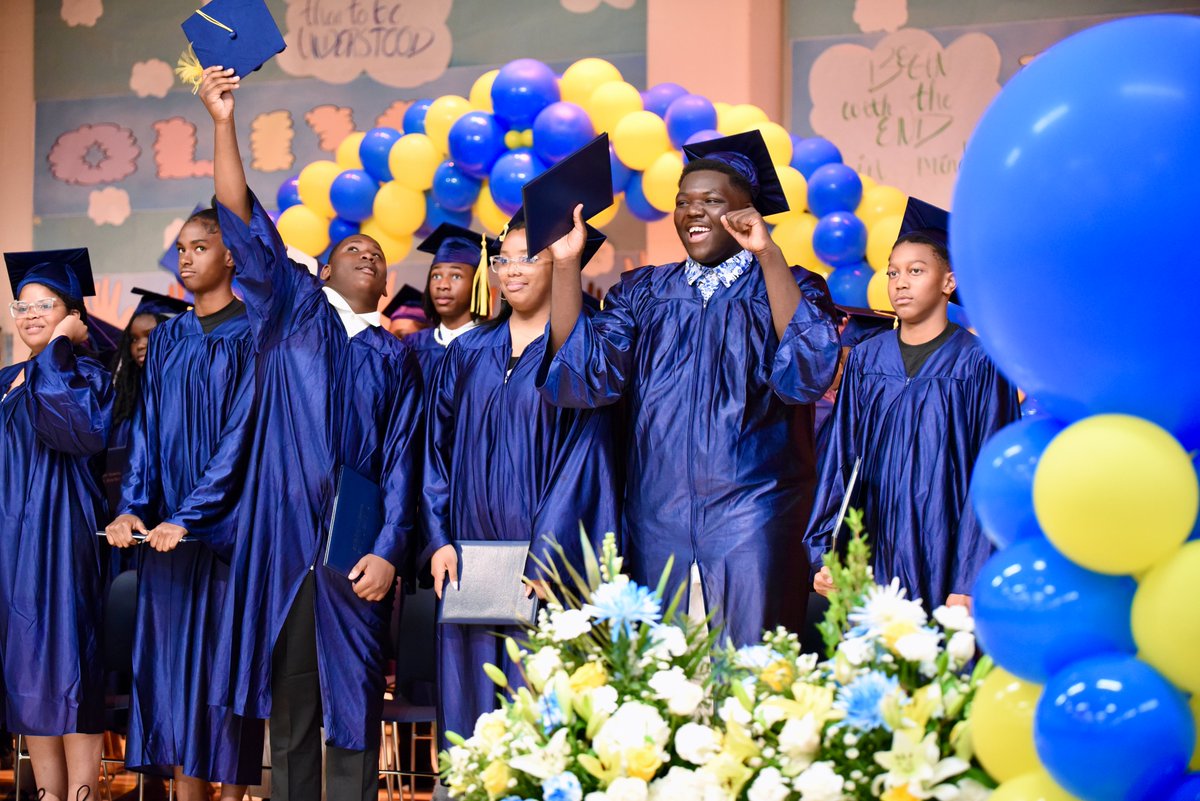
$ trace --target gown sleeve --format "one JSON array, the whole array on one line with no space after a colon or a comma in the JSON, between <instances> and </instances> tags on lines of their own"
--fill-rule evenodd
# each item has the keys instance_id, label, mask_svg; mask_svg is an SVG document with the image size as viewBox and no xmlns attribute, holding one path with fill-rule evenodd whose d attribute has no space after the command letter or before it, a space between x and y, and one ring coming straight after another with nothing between
<instances>
[{"instance_id":1,"label":"gown sleeve","mask_svg":"<svg viewBox=\"0 0 1200 801\"><path fill-rule=\"evenodd\" d=\"M797 266L792 271L803 294L771 361L770 384L774 392L786 404L805 404L817 402L832 383L835 375L840 348L840 340L836 325L833 305L824 281L818 275Z\"/></svg>"},{"instance_id":2,"label":"gown sleeve","mask_svg":"<svg viewBox=\"0 0 1200 801\"><path fill-rule=\"evenodd\" d=\"M392 401L388 416L384 445L384 457L381 481L384 497L384 525L376 540L372 553L389 561L400 571L408 572L410 568L409 548L413 547L413 535L417 527L417 500L421 486L421 463L423 392L419 364L411 349L405 347L397 365L399 376L391 390Z\"/></svg>"},{"instance_id":3,"label":"gown sleeve","mask_svg":"<svg viewBox=\"0 0 1200 801\"><path fill-rule=\"evenodd\" d=\"M49 448L72 455L92 456L105 450L109 434L113 396L110 374L96 363L76 356L71 341L63 335L53 339L46 348L28 363L27 376L33 413L33 425L38 436Z\"/></svg>"},{"instance_id":4,"label":"gown sleeve","mask_svg":"<svg viewBox=\"0 0 1200 801\"><path fill-rule=\"evenodd\" d=\"M161 475L158 458L158 373L161 363L159 356L162 338L152 331L150 338L145 365L142 375L135 412L130 422L129 464L122 479L120 514L134 515L150 528L157 524L161 506Z\"/></svg>"},{"instance_id":5,"label":"gown sleeve","mask_svg":"<svg viewBox=\"0 0 1200 801\"><path fill-rule=\"evenodd\" d=\"M431 380L434 386L426 393L429 403L426 414L424 464L424 483L421 496L422 541L417 561L418 566L424 566L438 549L454 542L450 525L450 477L454 448L456 399L454 395L457 382L459 346L452 342Z\"/></svg>"}]
</instances>

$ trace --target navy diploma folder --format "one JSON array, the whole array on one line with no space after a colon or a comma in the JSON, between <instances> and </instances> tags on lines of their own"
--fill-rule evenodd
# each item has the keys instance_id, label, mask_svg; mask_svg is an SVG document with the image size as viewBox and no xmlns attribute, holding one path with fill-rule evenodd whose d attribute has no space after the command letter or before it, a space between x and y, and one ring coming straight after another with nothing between
<instances>
[{"instance_id":1,"label":"navy diploma folder","mask_svg":"<svg viewBox=\"0 0 1200 801\"><path fill-rule=\"evenodd\" d=\"M324 566L348 578L354 567L362 557L372 551L383 524L383 506L381 489L376 483L343 464L339 469L335 498L324 560Z\"/></svg>"}]
</instances>

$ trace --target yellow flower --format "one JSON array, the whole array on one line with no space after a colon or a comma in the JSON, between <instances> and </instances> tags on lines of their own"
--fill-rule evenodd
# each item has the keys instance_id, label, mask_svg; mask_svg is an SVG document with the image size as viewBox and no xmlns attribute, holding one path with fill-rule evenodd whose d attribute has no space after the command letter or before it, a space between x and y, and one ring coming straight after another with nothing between
<instances>
[{"instance_id":1,"label":"yellow flower","mask_svg":"<svg viewBox=\"0 0 1200 801\"><path fill-rule=\"evenodd\" d=\"M795 666L787 660L779 659L766 666L761 672L759 677L773 692L782 692L784 688L792 683L796 677Z\"/></svg>"},{"instance_id":2,"label":"yellow flower","mask_svg":"<svg viewBox=\"0 0 1200 801\"><path fill-rule=\"evenodd\" d=\"M735 721L727 721L726 734L724 740L724 754L739 762L744 762L760 754L759 747L745 727Z\"/></svg>"},{"instance_id":3,"label":"yellow flower","mask_svg":"<svg viewBox=\"0 0 1200 801\"><path fill-rule=\"evenodd\" d=\"M602 786L607 786L613 780L618 777L619 771L616 765L611 764L597 756L589 754L580 754L577 758L578 763L600 782Z\"/></svg>"},{"instance_id":4,"label":"yellow flower","mask_svg":"<svg viewBox=\"0 0 1200 801\"><path fill-rule=\"evenodd\" d=\"M753 774L754 770L744 765L741 760L727 752L720 754L699 770L712 774L726 791L729 797L734 798L738 797L743 787Z\"/></svg>"},{"instance_id":5,"label":"yellow flower","mask_svg":"<svg viewBox=\"0 0 1200 801\"><path fill-rule=\"evenodd\" d=\"M579 694L586 690L600 687L606 685L608 677L603 666L597 662L587 662L572 673L569 680L569 686L572 693Z\"/></svg>"},{"instance_id":6,"label":"yellow flower","mask_svg":"<svg viewBox=\"0 0 1200 801\"><path fill-rule=\"evenodd\" d=\"M888 789L881 795L881 801L921 801L910 792L907 785L900 785Z\"/></svg>"},{"instance_id":7,"label":"yellow flower","mask_svg":"<svg viewBox=\"0 0 1200 801\"><path fill-rule=\"evenodd\" d=\"M910 621L904 620L889 623L882 631L882 637L888 648L894 653L896 653L896 643L904 636L914 633L918 630L916 625Z\"/></svg>"},{"instance_id":8,"label":"yellow flower","mask_svg":"<svg viewBox=\"0 0 1200 801\"><path fill-rule=\"evenodd\" d=\"M834 695L834 688L826 686L819 686L802 682L798 682L792 685L792 694L800 709L797 717L801 718L808 714L812 714L818 725L822 724L836 716L833 709Z\"/></svg>"},{"instance_id":9,"label":"yellow flower","mask_svg":"<svg viewBox=\"0 0 1200 801\"><path fill-rule=\"evenodd\" d=\"M495 798L506 792L509 779L509 769L504 761L497 759L489 764L483 771L481 775L482 783L490 798Z\"/></svg>"},{"instance_id":10,"label":"yellow flower","mask_svg":"<svg viewBox=\"0 0 1200 801\"><path fill-rule=\"evenodd\" d=\"M652 744L625 751L624 757L626 774L631 777L641 779L647 782L652 780L662 763L657 750Z\"/></svg>"}]
</instances>

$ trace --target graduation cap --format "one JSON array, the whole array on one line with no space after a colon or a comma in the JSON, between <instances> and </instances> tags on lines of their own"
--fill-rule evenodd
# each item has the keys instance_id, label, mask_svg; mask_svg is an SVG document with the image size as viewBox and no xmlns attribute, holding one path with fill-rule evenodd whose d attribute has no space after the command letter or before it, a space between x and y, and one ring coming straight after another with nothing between
<instances>
[{"instance_id":1,"label":"graduation cap","mask_svg":"<svg viewBox=\"0 0 1200 801\"><path fill-rule=\"evenodd\" d=\"M14 297L19 297L21 290L27 285L33 283L44 285L71 299L78 300L95 295L94 281L87 248L73 248L69 249L3 253Z\"/></svg>"},{"instance_id":2,"label":"graduation cap","mask_svg":"<svg viewBox=\"0 0 1200 801\"><path fill-rule=\"evenodd\" d=\"M182 299L141 288L132 288L131 293L141 297L132 317L145 314L172 317L190 310L193 305Z\"/></svg>"},{"instance_id":3,"label":"graduation cap","mask_svg":"<svg viewBox=\"0 0 1200 801\"><path fill-rule=\"evenodd\" d=\"M383 310L383 316L391 320L400 319L411 319L427 324L428 319L423 308L423 292L410 285L404 284Z\"/></svg>"},{"instance_id":4,"label":"graduation cap","mask_svg":"<svg viewBox=\"0 0 1200 801\"><path fill-rule=\"evenodd\" d=\"M264 0L212 0L188 17L181 26L190 44L190 49L181 56L176 71L183 82L193 84L193 92L197 91L205 68L216 65L233 69L236 75L243 78L260 68L263 64L285 49L285 41Z\"/></svg>"},{"instance_id":5,"label":"graduation cap","mask_svg":"<svg viewBox=\"0 0 1200 801\"><path fill-rule=\"evenodd\" d=\"M455 263L476 266L486 263L487 254L496 244L495 240L469 229L444 221L428 237L417 246L417 250L434 255L432 264L447 263Z\"/></svg>"},{"instance_id":6,"label":"graduation cap","mask_svg":"<svg viewBox=\"0 0 1200 801\"><path fill-rule=\"evenodd\" d=\"M612 180L612 167L607 134L602 133L590 142L563 159L525 185L522 192L523 200L522 209L527 211L526 224L529 253L538 253L568 233L573 227L573 211L577 205L583 204L582 216L586 221L613 205Z\"/></svg>"},{"instance_id":7,"label":"graduation cap","mask_svg":"<svg viewBox=\"0 0 1200 801\"><path fill-rule=\"evenodd\" d=\"M837 308L847 319L841 334L841 346L846 347L855 347L863 341L875 335L894 328L897 320L896 314L867 308L837 306Z\"/></svg>"},{"instance_id":8,"label":"graduation cap","mask_svg":"<svg viewBox=\"0 0 1200 801\"><path fill-rule=\"evenodd\" d=\"M785 194L762 134L757 129L746 132L683 146L683 151L687 161L701 159L719 162L731 168L747 180L751 188L751 197L754 207L764 216L785 212L789 209Z\"/></svg>"},{"instance_id":9,"label":"graduation cap","mask_svg":"<svg viewBox=\"0 0 1200 801\"><path fill-rule=\"evenodd\" d=\"M937 243L948 251L949 212L915 197L910 197L903 216L897 240L907 235L918 235L923 236ZM956 289L950 296L950 302L957 304L961 303Z\"/></svg>"},{"instance_id":10,"label":"graduation cap","mask_svg":"<svg viewBox=\"0 0 1200 801\"><path fill-rule=\"evenodd\" d=\"M581 257L581 268L585 267L607 239L607 236L598 229L585 222L585 242ZM532 246L532 241L528 234L528 222L524 207L520 207L510 220L501 236L499 241L502 242L509 229L525 225L527 233L528 254L538 254L556 240L546 243L542 248L536 249Z\"/></svg>"},{"instance_id":11,"label":"graduation cap","mask_svg":"<svg viewBox=\"0 0 1200 801\"><path fill-rule=\"evenodd\" d=\"M122 335L122 331L115 326L93 315L88 318L88 334L91 350L95 352L98 359L105 364L109 364L117 352Z\"/></svg>"}]
</instances>

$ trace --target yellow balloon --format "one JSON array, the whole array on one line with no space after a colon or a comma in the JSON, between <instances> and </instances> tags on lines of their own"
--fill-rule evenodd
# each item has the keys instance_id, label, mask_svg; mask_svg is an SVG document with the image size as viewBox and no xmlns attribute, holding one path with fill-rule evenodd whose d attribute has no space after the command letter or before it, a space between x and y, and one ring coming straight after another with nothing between
<instances>
[{"instance_id":1,"label":"yellow balloon","mask_svg":"<svg viewBox=\"0 0 1200 801\"><path fill-rule=\"evenodd\" d=\"M295 205L284 210L280 215L276 225L281 237L286 244L314 257L319 256L329 245L329 237L328 233L329 221L310 208L304 205Z\"/></svg>"},{"instance_id":2,"label":"yellow balloon","mask_svg":"<svg viewBox=\"0 0 1200 801\"><path fill-rule=\"evenodd\" d=\"M1080 801L1076 797L1061 788L1045 770L1038 769L1031 772L1009 779L994 790L990 796L988 801Z\"/></svg>"},{"instance_id":3,"label":"yellow balloon","mask_svg":"<svg viewBox=\"0 0 1200 801\"><path fill-rule=\"evenodd\" d=\"M412 189L395 181L390 181L381 186L375 197L372 218L378 227L391 236L399 240L411 236L420 226L424 220L426 209L424 197L420 191Z\"/></svg>"},{"instance_id":4,"label":"yellow balloon","mask_svg":"<svg viewBox=\"0 0 1200 801\"><path fill-rule=\"evenodd\" d=\"M903 215L907 203L908 197L897 188L884 185L878 185L867 191L864 186L864 195L855 214L866 224L868 232L872 225L885 217Z\"/></svg>"},{"instance_id":5,"label":"yellow balloon","mask_svg":"<svg viewBox=\"0 0 1200 801\"><path fill-rule=\"evenodd\" d=\"M492 113L493 109L491 94L492 85L500 69L492 69L479 77L474 83L469 93L468 100L474 109Z\"/></svg>"},{"instance_id":6,"label":"yellow balloon","mask_svg":"<svg viewBox=\"0 0 1200 801\"><path fill-rule=\"evenodd\" d=\"M511 217L497 206L490 192L488 181L484 180L481 190L472 210L474 215L489 234L498 235Z\"/></svg>"},{"instance_id":7,"label":"yellow balloon","mask_svg":"<svg viewBox=\"0 0 1200 801\"><path fill-rule=\"evenodd\" d=\"M647 201L655 208L664 212L673 210L683 167L683 160L678 152L671 150L660 155L645 170L642 180L642 188ZM647 115L652 112L640 112ZM618 156L622 156L619 149Z\"/></svg>"},{"instance_id":8,"label":"yellow balloon","mask_svg":"<svg viewBox=\"0 0 1200 801\"><path fill-rule=\"evenodd\" d=\"M788 212L788 218L775 227L771 237L781 249L788 264L801 266L814 271L824 266L814 251L812 243L813 233L817 224L817 218L808 212Z\"/></svg>"},{"instance_id":9,"label":"yellow balloon","mask_svg":"<svg viewBox=\"0 0 1200 801\"><path fill-rule=\"evenodd\" d=\"M425 133L437 148L440 153L444 155L448 154L448 137L450 129L455 122L465 114L472 110L471 103L465 98L455 95L445 95L434 100L427 111L425 118Z\"/></svg>"},{"instance_id":10,"label":"yellow balloon","mask_svg":"<svg viewBox=\"0 0 1200 801\"><path fill-rule=\"evenodd\" d=\"M600 212L586 221L595 228L603 228L611 223L615 218L621 206L620 196L615 196L613 204L606 209Z\"/></svg>"},{"instance_id":11,"label":"yellow balloon","mask_svg":"<svg viewBox=\"0 0 1200 801\"><path fill-rule=\"evenodd\" d=\"M623 82L623 78L619 70L608 61L598 58L585 58L571 64L563 73L559 83L561 99L584 107L598 87L608 82Z\"/></svg>"},{"instance_id":12,"label":"yellow balloon","mask_svg":"<svg viewBox=\"0 0 1200 801\"><path fill-rule=\"evenodd\" d=\"M778 170L782 165L789 165L793 154L793 145L791 136L785 128L777 123L768 121L755 124L751 128L759 131L765 140L771 160Z\"/></svg>"},{"instance_id":13,"label":"yellow balloon","mask_svg":"<svg viewBox=\"0 0 1200 801\"><path fill-rule=\"evenodd\" d=\"M802 173L790 166L777 166L776 171L784 192L790 211L766 217L765 219L769 224L776 225L784 221L789 215L803 213L807 207L807 183Z\"/></svg>"},{"instance_id":14,"label":"yellow balloon","mask_svg":"<svg viewBox=\"0 0 1200 801\"><path fill-rule=\"evenodd\" d=\"M335 161L319 160L309 164L301 170L298 180L298 191L302 203L328 220L333 218L336 214L330 199L330 188L335 178L344 171Z\"/></svg>"},{"instance_id":15,"label":"yellow balloon","mask_svg":"<svg viewBox=\"0 0 1200 801\"><path fill-rule=\"evenodd\" d=\"M888 277L886 271L882 270L874 272L868 284L867 293L868 304L870 308L883 311L894 311L894 307L890 299L888 288Z\"/></svg>"},{"instance_id":16,"label":"yellow balloon","mask_svg":"<svg viewBox=\"0 0 1200 801\"><path fill-rule=\"evenodd\" d=\"M431 189L434 174L442 159L442 155L428 136L418 133L411 133L403 136L394 143L389 153L389 168L395 181L408 188L422 192Z\"/></svg>"},{"instance_id":17,"label":"yellow balloon","mask_svg":"<svg viewBox=\"0 0 1200 801\"><path fill-rule=\"evenodd\" d=\"M878 272L886 269L893 248L898 237L903 216L895 215L889 215L878 220L868 228L868 237L866 254L868 263Z\"/></svg>"},{"instance_id":18,"label":"yellow balloon","mask_svg":"<svg viewBox=\"0 0 1200 801\"><path fill-rule=\"evenodd\" d=\"M624 165L636 170L646 171L662 156L673 151L664 120L653 112L641 110L628 114L618 122L611 135L612 145L617 156ZM680 170L682 170L682 158L679 157ZM672 189L672 208L675 189ZM676 188L679 175L675 175Z\"/></svg>"},{"instance_id":19,"label":"yellow balloon","mask_svg":"<svg viewBox=\"0 0 1200 801\"><path fill-rule=\"evenodd\" d=\"M873 178L865 174L859 173L859 177L862 184L864 196L871 189L879 185ZM860 208L862 204L860 198Z\"/></svg>"},{"instance_id":20,"label":"yellow balloon","mask_svg":"<svg viewBox=\"0 0 1200 801\"><path fill-rule=\"evenodd\" d=\"M380 246L384 253L387 265L393 265L402 261L412 248L412 236L397 237L390 234L380 226L376 218L370 218L361 225L360 232L375 239Z\"/></svg>"},{"instance_id":21,"label":"yellow balloon","mask_svg":"<svg viewBox=\"0 0 1200 801\"><path fill-rule=\"evenodd\" d=\"M729 127L728 119L734 105L720 101L714 101L713 105L717 115L717 123L716 130L725 134Z\"/></svg>"},{"instance_id":22,"label":"yellow balloon","mask_svg":"<svg viewBox=\"0 0 1200 801\"><path fill-rule=\"evenodd\" d=\"M599 86L582 106L587 111L597 133L607 131L613 134L618 123L627 115L644 110L643 102L640 94L636 88L624 81L610 81Z\"/></svg>"},{"instance_id":23,"label":"yellow balloon","mask_svg":"<svg viewBox=\"0 0 1200 801\"><path fill-rule=\"evenodd\" d=\"M769 116L760 108L751 104L739 104L730 108L724 119L724 123L728 128L717 128L720 132L726 135L748 131L761 123L769 123ZM718 114L718 126L722 125L722 118Z\"/></svg>"},{"instance_id":24,"label":"yellow balloon","mask_svg":"<svg viewBox=\"0 0 1200 801\"><path fill-rule=\"evenodd\" d=\"M1129 415L1107 414L1088 417L1066 428L1052 440L1039 461L1034 478L1034 507L1040 526L1058 550L1083 567L1106 574L1137 574L1170 557L1189 536L1196 519L1200 495L1196 472L1186 451L1169 433L1149 421Z\"/></svg>"},{"instance_id":25,"label":"yellow balloon","mask_svg":"<svg viewBox=\"0 0 1200 801\"><path fill-rule=\"evenodd\" d=\"M1190 693L1200 693L1200 605L1196 602L1200 579L1200 541L1186 544L1165 561L1157 565L1140 578L1132 609L1132 624L1139 657L1157 669L1174 684Z\"/></svg>"},{"instance_id":26,"label":"yellow balloon","mask_svg":"<svg viewBox=\"0 0 1200 801\"><path fill-rule=\"evenodd\" d=\"M343 170L362 169L363 167L359 153L359 147L365 135L364 132L354 132L345 137L335 150L335 161Z\"/></svg>"},{"instance_id":27,"label":"yellow balloon","mask_svg":"<svg viewBox=\"0 0 1200 801\"><path fill-rule=\"evenodd\" d=\"M970 726L975 754L988 773L998 781L1006 781L1042 767L1034 743L1033 727L1036 708L1042 689L1039 685L1027 682L997 667L989 673L976 692L970 717Z\"/></svg>"}]
</instances>

